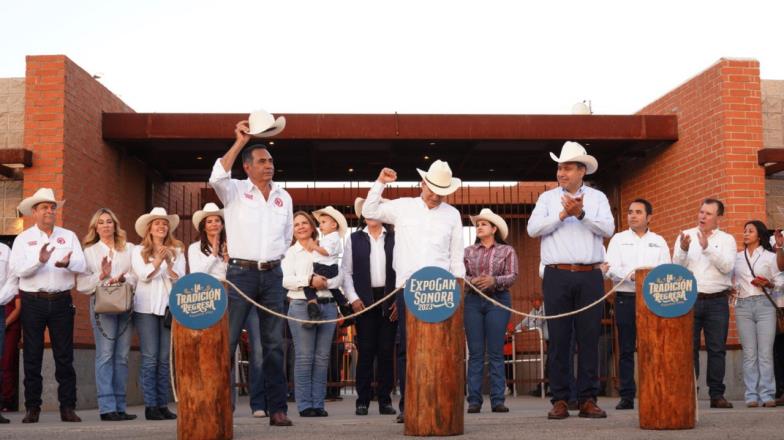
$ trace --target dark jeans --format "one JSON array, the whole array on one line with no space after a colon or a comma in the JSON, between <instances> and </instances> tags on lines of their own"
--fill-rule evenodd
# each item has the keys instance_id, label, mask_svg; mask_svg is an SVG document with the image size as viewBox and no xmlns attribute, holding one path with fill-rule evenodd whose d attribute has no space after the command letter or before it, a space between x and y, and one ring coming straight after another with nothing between
<instances>
[{"instance_id":1,"label":"dark jeans","mask_svg":"<svg viewBox=\"0 0 784 440\"><path fill-rule=\"evenodd\" d=\"M636 324L635 293L618 292L615 302L616 319L620 351L619 360L619 378L620 386L619 393L621 398L626 399L634 399L636 392L636 385L634 379L635 361L634 357L636 345Z\"/></svg>"},{"instance_id":2,"label":"dark jeans","mask_svg":"<svg viewBox=\"0 0 784 440\"><path fill-rule=\"evenodd\" d=\"M61 408L76 408L76 375L73 366L73 330L75 310L70 293L53 300L37 298L22 292L22 305L21 318L23 333L25 404L27 408L41 407L42 379L41 373L44 348L44 332L48 326L55 366L55 377L58 383L58 398Z\"/></svg>"},{"instance_id":3,"label":"dark jeans","mask_svg":"<svg viewBox=\"0 0 784 440\"><path fill-rule=\"evenodd\" d=\"M569 364L573 359L571 349L572 336L574 333L578 351L577 386L577 399L581 402L591 399L595 400L598 393L598 346L601 327L602 308L598 305L576 315L548 321L550 347L549 376L553 402L570 400L570 371ZM573 272L545 267L543 286L545 308L550 316L572 311L590 304L603 296L603 279L601 271L597 269L586 272Z\"/></svg>"},{"instance_id":4,"label":"dark jeans","mask_svg":"<svg viewBox=\"0 0 784 440\"><path fill-rule=\"evenodd\" d=\"M400 394L399 409L402 414L404 411L405 389L406 383L406 367L407 363L406 354L406 323L407 315L405 302L403 292L399 292L396 296L396 305L398 313L398 348L397 367L398 381L400 389Z\"/></svg>"},{"instance_id":5,"label":"dark jeans","mask_svg":"<svg viewBox=\"0 0 784 440\"><path fill-rule=\"evenodd\" d=\"M326 265L318 263L313 263L313 272L315 275L319 275L329 279L337 277L339 272L338 265ZM339 305L346 305L347 301L345 297L339 289L329 289L329 290L333 297ZM303 290L307 301L312 301L317 299L317 290L311 287L304 287Z\"/></svg>"},{"instance_id":6,"label":"dark jeans","mask_svg":"<svg viewBox=\"0 0 784 440\"><path fill-rule=\"evenodd\" d=\"M779 397L784 394L784 334L777 334L775 338L774 347L774 369L776 384L776 396Z\"/></svg>"},{"instance_id":7,"label":"dark jeans","mask_svg":"<svg viewBox=\"0 0 784 440\"><path fill-rule=\"evenodd\" d=\"M249 365L248 372L249 376L248 383L249 383L248 390L250 406L252 412L259 410L267 411L267 404L265 392L265 384L263 370L263 352L261 343L260 326L257 313L248 313L245 325L245 329L248 333L248 359Z\"/></svg>"},{"instance_id":8,"label":"dark jeans","mask_svg":"<svg viewBox=\"0 0 784 440\"><path fill-rule=\"evenodd\" d=\"M258 313L263 357L262 363L267 409L270 413L287 412L286 398L287 386L283 365L283 333L284 323L282 319L266 314L248 302L230 287L229 292L229 349L232 360L243 327L249 313ZM230 264L227 271L227 278L253 300L276 312L283 313L285 290L282 286L282 270L279 266L267 271L245 268Z\"/></svg>"},{"instance_id":9,"label":"dark jeans","mask_svg":"<svg viewBox=\"0 0 784 440\"><path fill-rule=\"evenodd\" d=\"M467 400L469 404L481 406L483 402L482 391L482 386L484 374L485 354L487 354L491 404L492 408L505 402L504 392L505 387L503 348L507 324L510 317L510 312L492 304L484 298L472 292L466 295L464 306L464 324L469 354L467 378ZM494 293L494 299L507 306L511 306L511 297L508 291Z\"/></svg>"},{"instance_id":10,"label":"dark jeans","mask_svg":"<svg viewBox=\"0 0 784 440\"><path fill-rule=\"evenodd\" d=\"M376 381L377 385L376 393L379 405L386 405L391 403L390 393L393 387L394 373L393 369L395 333L397 329L397 322L390 322L388 313L382 314L382 308L387 305L381 305L360 316L356 320L356 336L358 355L356 371L356 380L358 397L355 405L369 406L373 394L372 385L375 361L377 365ZM375 301L383 296L384 288L373 289Z\"/></svg>"},{"instance_id":11,"label":"dark jeans","mask_svg":"<svg viewBox=\"0 0 784 440\"><path fill-rule=\"evenodd\" d=\"M703 332L707 351L707 372L706 381L709 388L709 395L712 400L723 396L725 391L724 379L725 371L726 342L728 333L729 315L729 306L727 297L722 294L716 294L716 296L708 299L697 299L694 309L694 365L697 378L699 378L700 368L699 364L700 334Z\"/></svg>"}]
</instances>

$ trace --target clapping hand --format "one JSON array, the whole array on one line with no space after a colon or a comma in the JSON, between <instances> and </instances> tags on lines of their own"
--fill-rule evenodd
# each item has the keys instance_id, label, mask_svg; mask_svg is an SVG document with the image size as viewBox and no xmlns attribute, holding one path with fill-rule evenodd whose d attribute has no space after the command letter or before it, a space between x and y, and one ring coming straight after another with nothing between
<instances>
[{"instance_id":1,"label":"clapping hand","mask_svg":"<svg viewBox=\"0 0 784 440\"><path fill-rule=\"evenodd\" d=\"M125 282L126 281L125 277L125 273L124 273L119 276L114 278L111 278L109 281L109 285L120 284Z\"/></svg>"},{"instance_id":2,"label":"clapping hand","mask_svg":"<svg viewBox=\"0 0 784 440\"><path fill-rule=\"evenodd\" d=\"M680 247L682 251L687 252L688 252L691 241L691 239L690 235L686 234L685 232L681 232L679 239L680 239Z\"/></svg>"},{"instance_id":3,"label":"clapping hand","mask_svg":"<svg viewBox=\"0 0 784 440\"><path fill-rule=\"evenodd\" d=\"M707 248L708 244L708 239L711 234L710 232L706 232L698 231L698 237L699 243L701 247L703 250Z\"/></svg>"},{"instance_id":4,"label":"clapping hand","mask_svg":"<svg viewBox=\"0 0 784 440\"><path fill-rule=\"evenodd\" d=\"M572 197L564 194L561 198L562 205L567 216L579 217L583 211L583 201L582 196Z\"/></svg>"},{"instance_id":5,"label":"clapping hand","mask_svg":"<svg viewBox=\"0 0 784 440\"><path fill-rule=\"evenodd\" d=\"M50 250L48 242L41 247L41 248L39 252L39 262L46 264L51 257L51 256L54 250L53 246Z\"/></svg>"},{"instance_id":6,"label":"clapping hand","mask_svg":"<svg viewBox=\"0 0 784 440\"><path fill-rule=\"evenodd\" d=\"M69 251L63 258L55 263L55 266L59 268L67 268L70 263L70 258L72 254L72 251Z\"/></svg>"},{"instance_id":7,"label":"clapping hand","mask_svg":"<svg viewBox=\"0 0 784 440\"><path fill-rule=\"evenodd\" d=\"M106 278L110 277L112 268L112 263L109 257L108 256L104 256L101 262L101 269L100 280L106 279Z\"/></svg>"},{"instance_id":8,"label":"clapping hand","mask_svg":"<svg viewBox=\"0 0 784 440\"><path fill-rule=\"evenodd\" d=\"M784 247L784 234L782 234L782 230L781 229L777 229L774 231L774 235L776 248L780 249L780 248Z\"/></svg>"}]
</instances>

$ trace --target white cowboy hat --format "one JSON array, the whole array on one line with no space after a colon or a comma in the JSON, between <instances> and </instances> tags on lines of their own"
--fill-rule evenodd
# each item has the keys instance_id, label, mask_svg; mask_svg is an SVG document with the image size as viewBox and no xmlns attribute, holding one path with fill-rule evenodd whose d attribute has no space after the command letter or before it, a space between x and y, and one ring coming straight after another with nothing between
<instances>
[{"instance_id":1,"label":"white cowboy hat","mask_svg":"<svg viewBox=\"0 0 784 440\"><path fill-rule=\"evenodd\" d=\"M355 200L354 205L355 214L359 219L362 215L362 210L365 202L365 198L359 197L358 196ZM390 200L385 198L381 198L380 202L383 203L389 202Z\"/></svg>"},{"instance_id":2,"label":"white cowboy hat","mask_svg":"<svg viewBox=\"0 0 784 440\"><path fill-rule=\"evenodd\" d=\"M586 167L586 174L589 175L594 173L598 168L598 162L595 157L587 154L587 152L583 146L576 142L568 141L563 144L560 157L556 156L551 152L550 153L551 158L557 163L574 162L578 162L584 164Z\"/></svg>"},{"instance_id":3,"label":"white cowboy hat","mask_svg":"<svg viewBox=\"0 0 784 440\"><path fill-rule=\"evenodd\" d=\"M478 220L483 220L487 221L496 227L502 239L506 239L508 235L508 226L504 219L500 216L494 213L491 209L487 208L483 208L478 215L474 216L469 216L472 223L475 227Z\"/></svg>"},{"instance_id":4,"label":"white cowboy hat","mask_svg":"<svg viewBox=\"0 0 784 440\"><path fill-rule=\"evenodd\" d=\"M430 166L427 172L417 168L418 172L431 190L437 195L446 196L454 192L461 186L461 179L452 177L452 171L447 162L439 160L435 160Z\"/></svg>"},{"instance_id":5,"label":"white cowboy hat","mask_svg":"<svg viewBox=\"0 0 784 440\"><path fill-rule=\"evenodd\" d=\"M192 217L192 222L195 228L198 230L200 224L203 219L209 216L218 216L224 219L223 210L218 207L215 203L210 202L204 205L203 209L195 212Z\"/></svg>"},{"instance_id":6,"label":"white cowboy hat","mask_svg":"<svg viewBox=\"0 0 784 440\"><path fill-rule=\"evenodd\" d=\"M273 115L263 110L253 112L249 116L249 134L254 137L262 138L275 136L284 130L286 121L285 117L281 116L275 119Z\"/></svg>"},{"instance_id":7,"label":"white cowboy hat","mask_svg":"<svg viewBox=\"0 0 784 440\"><path fill-rule=\"evenodd\" d=\"M345 216L333 207L331 205L311 213L319 224L319 217L322 215L327 215L331 217L335 220L338 225L338 230L340 237L344 237L346 232L348 228L347 222Z\"/></svg>"},{"instance_id":8,"label":"white cowboy hat","mask_svg":"<svg viewBox=\"0 0 784 440\"><path fill-rule=\"evenodd\" d=\"M43 202L47 202L54 203L57 207L62 206L65 202L65 200L59 201L55 199L54 191L50 188L39 188L32 196L24 199L20 202L17 208L22 215L28 216L32 214L32 208L36 205Z\"/></svg>"},{"instance_id":9,"label":"white cowboy hat","mask_svg":"<svg viewBox=\"0 0 784 440\"><path fill-rule=\"evenodd\" d=\"M139 217L135 223L135 230L139 237L144 237L147 231L147 228L150 222L157 219L168 219L170 232L175 230L179 222L179 216L175 214L171 215L168 215L165 209L161 207L154 207L150 212Z\"/></svg>"}]
</instances>

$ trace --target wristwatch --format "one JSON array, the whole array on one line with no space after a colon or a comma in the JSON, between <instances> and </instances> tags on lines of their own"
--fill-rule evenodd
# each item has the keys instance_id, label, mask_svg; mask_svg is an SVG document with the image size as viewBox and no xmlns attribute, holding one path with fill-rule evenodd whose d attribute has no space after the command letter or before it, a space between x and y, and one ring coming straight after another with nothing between
<instances>
[{"instance_id":1,"label":"wristwatch","mask_svg":"<svg viewBox=\"0 0 784 440\"><path fill-rule=\"evenodd\" d=\"M579 220L583 220L583 217L584 219L586 213L585 213L584 209L579 216L576 218Z\"/></svg>"}]
</instances>

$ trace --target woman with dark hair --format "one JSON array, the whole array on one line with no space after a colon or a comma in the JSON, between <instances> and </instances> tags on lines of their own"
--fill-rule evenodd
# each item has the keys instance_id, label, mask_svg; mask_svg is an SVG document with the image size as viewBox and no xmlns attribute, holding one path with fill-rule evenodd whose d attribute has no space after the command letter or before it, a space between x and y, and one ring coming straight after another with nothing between
<instances>
[{"instance_id":1,"label":"woman with dark hair","mask_svg":"<svg viewBox=\"0 0 784 440\"><path fill-rule=\"evenodd\" d=\"M202 210L196 211L191 218L194 226L199 232L199 240L191 244L188 249L188 259L190 273L201 272L211 275L219 280L225 279L228 259L226 248L226 235L223 220L223 212L215 203L207 203Z\"/></svg>"},{"instance_id":2,"label":"woman with dark hair","mask_svg":"<svg viewBox=\"0 0 784 440\"><path fill-rule=\"evenodd\" d=\"M737 254L734 269L734 284L736 292L735 317L738 332L743 349L743 371L745 387L745 399L747 407L775 407L775 383L773 363L773 347L776 334L776 308L770 295L772 291L774 277L779 274L775 255L770 244L770 235L764 223L756 220L745 223L743 236L744 250Z\"/></svg>"},{"instance_id":3,"label":"woman with dark hair","mask_svg":"<svg viewBox=\"0 0 784 440\"><path fill-rule=\"evenodd\" d=\"M483 400L481 393L485 352L487 353L489 367L491 407L493 412L508 412L504 396L505 384L503 348L506 329L511 313L492 304L472 289L467 289L464 308L464 322L469 354L467 378L468 406L468 413L480 413ZM489 296L507 306L511 306L511 298L509 289L516 279L518 272L518 265L516 253L513 247L505 243L508 233L507 223L502 218L488 209L482 209L479 215L470 217L471 221L476 227L476 244L466 247L464 255L466 271L466 279Z\"/></svg>"}]
</instances>

